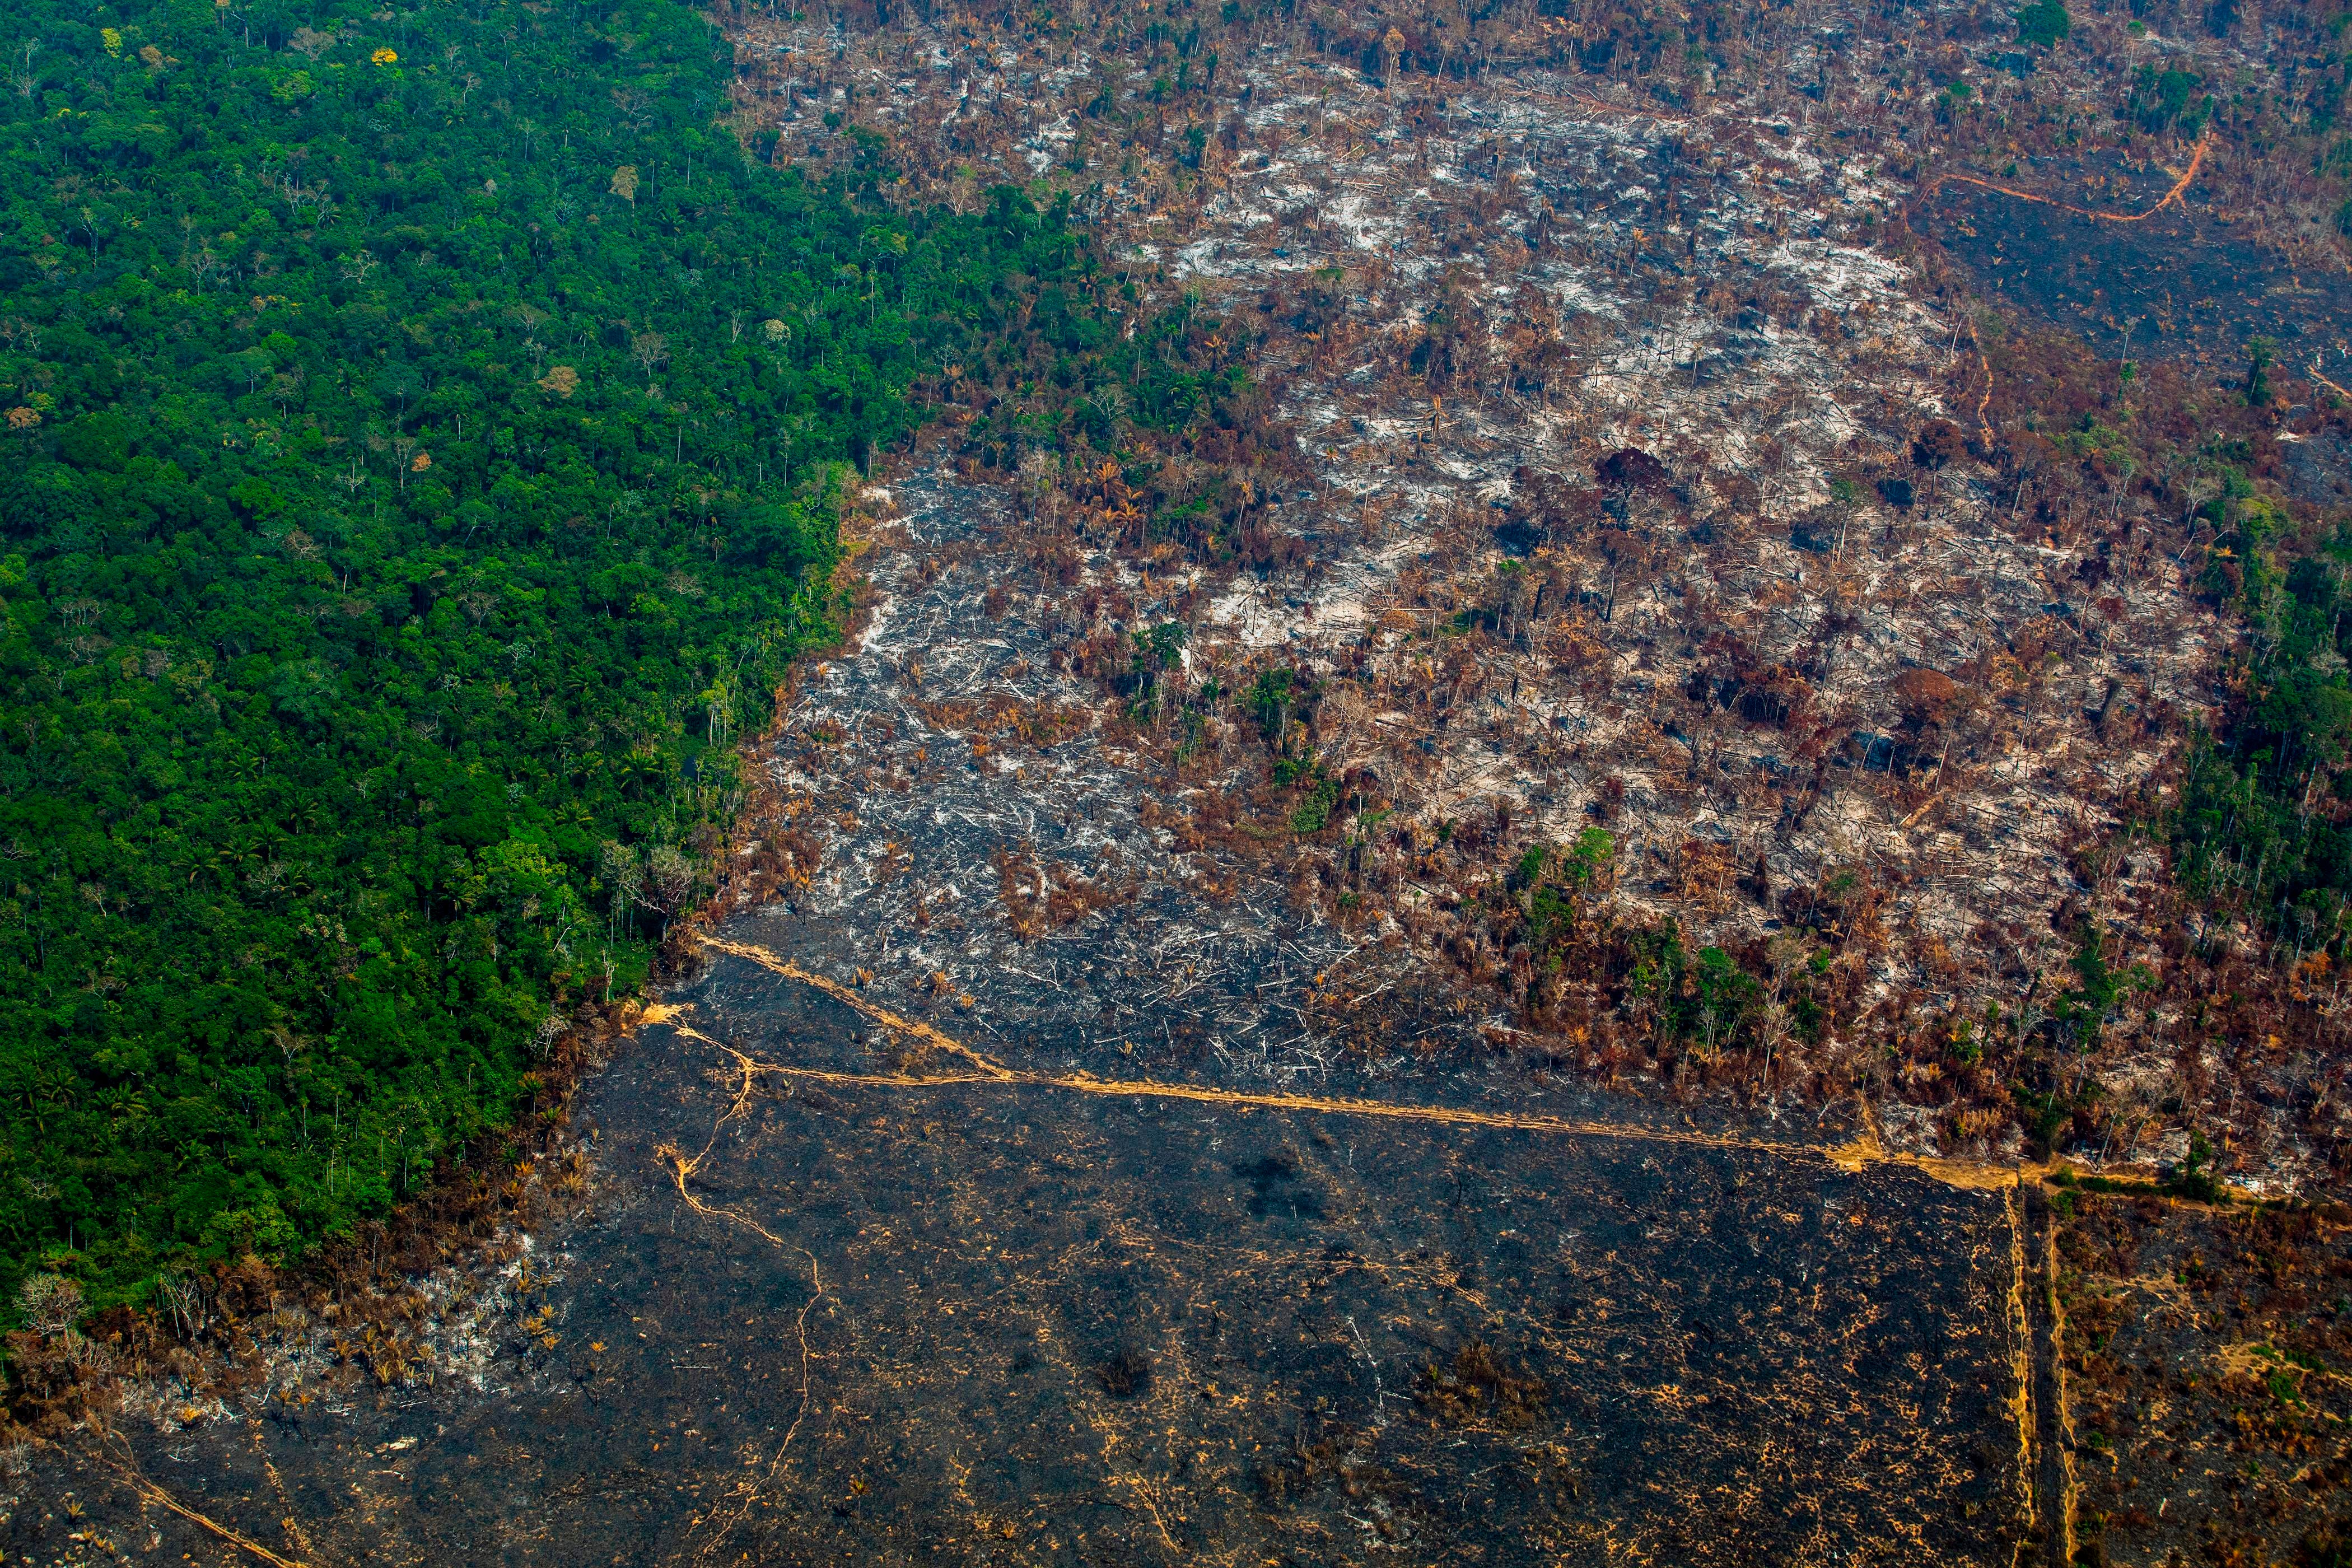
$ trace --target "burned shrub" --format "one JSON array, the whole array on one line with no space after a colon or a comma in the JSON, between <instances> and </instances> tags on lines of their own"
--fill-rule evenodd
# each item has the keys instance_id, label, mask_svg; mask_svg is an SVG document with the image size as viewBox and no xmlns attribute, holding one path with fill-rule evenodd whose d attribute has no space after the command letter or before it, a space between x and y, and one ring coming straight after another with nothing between
<instances>
[{"instance_id":1,"label":"burned shrub","mask_svg":"<svg viewBox=\"0 0 2352 1568\"><path fill-rule=\"evenodd\" d=\"M1735 711L1744 721L1769 728L1787 729L1808 716L1815 697L1811 684L1795 669L1784 664L1756 665L1748 661L1752 657L1745 647L1733 650L1731 668L1727 671L1719 665L1695 675L1687 694L1695 700L1712 700L1717 706Z\"/></svg>"},{"instance_id":2,"label":"burned shrub","mask_svg":"<svg viewBox=\"0 0 2352 1568\"><path fill-rule=\"evenodd\" d=\"M1131 1347L1124 1347L1093 1369L1093 1374L1099 1386L1111 1397L1127 1398L1148 1393L1153 1383L1153 1371L1149 1356Z\"/></svg>"},{"instance_id":3,"label":"burned shrub","mask_svg":"<svg viewBox=\"0 0 2352 1568\"><path fill-rule=\"evenodd\" d=\"M1507 519L1504 526L1523 529L1537 545L1575 536L1594 521L1601 493L1567 477L1521 465L1514 471Z\"/></svg>"},{"instance_id":4,"label":"burned shrub","mask_svg":"<svg viewBox=\"0 0 2352 1568\"><path fill-rule=\"evenodd\" d=\"M1958 683L1940 672L1925 668L1914 668L1901 673L1890 685L1907 722L1916 730L1944 721L1964 703L1965 690Z\"/></svg>"},{"instance_id":5,"label":"burned shrub","mask_svg":"<svg viewBox=\"0 0 2352 1568\"><path fill-rule=\"evenodd\" d=\"M1628 447L1612 452L1595 461L1593 468L1596 481L1605 489L1621 495L1644 490L1672 495L1675 488L1671 473L1658 458L1638 448Z\"/></svg>"},{"instance_id":6,"label":"burned shrub","mask_svg":"<svg viewBox=\"0 0 2352 1568\"><path fill-rule=\"evenodd\" d=\"M1234 1173L1251 1185L1248 1210L1254 1217L1312 1219L1322 1214L1322 1196L1307 1180L1297 1152L1286 1147L1253 1161L1234 1163Z\"/></svg>"},{"instance_id":7,"label":"burned shrub","mask_svg":"<svg viewBox=\"0 0 2352 1568\"><path fill-rule=\"evenodd\" d=\"M1542 1416L1549 1389L1539 1380L1513 1375L1485 1341L1473 1341L1458 1349L1449 1369L1432 1362L1425 1365L1416 1380L1415 1401L1435 1419L1456 1426L1490 1420L1507 1430L1526 1430L1534 1426Z\"/></svg>"},{"instance_id":8,"label":"burned shrub","mask_svg":"<svg viewBox=\"0 0 2352 1568\"><path fill-rule=\"evenodd\" d=\"M1915 439L1912 447L1913 461L1919 467L1932 470L1938 469L1965 453L1966 437L1957 425L1948 420L1932 419L1924 424Z\"/></svg>"}]
</instances>

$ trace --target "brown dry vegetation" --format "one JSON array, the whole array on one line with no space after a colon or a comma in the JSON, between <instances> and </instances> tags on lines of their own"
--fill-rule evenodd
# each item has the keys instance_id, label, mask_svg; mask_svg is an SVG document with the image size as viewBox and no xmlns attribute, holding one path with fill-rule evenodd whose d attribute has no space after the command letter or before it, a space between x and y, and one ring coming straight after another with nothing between
<instances>
[{"instance_id":1,"label":"brown dry vegetation","mask_svg":"<svg viewBox=\"0 0 2352 1568\"><path fill-rule=\"evenodd\" d=\"M2062 1352L2074 1427L2079 1562L2324 1563L2343 1545L2344 1487L2352 1478L2352 1445L2344 1437L2347 1356L2352 1356L2352 1265L2340 1219L2287 1211L2224 1212L2145 1196L2060 1194L2059 1258Z\"/></svg>"},{"instance_id":2,"label":"brown dry vegetation","mask_svg":"<svg viewBox=\"0 0 2352 1568\"><path fill-rule=\"evenodd\" d=\"M2161 141L2112 110L2131 96L2130 60L2098 53L2118 19L2095 16L2034 76L1981 84L1964 114L1934 86L1985 79L1993 23L1948 14L1693 12L1679 28L1603 9L1370 7L1233 17L1185 6L1039 18L1025 10L726 16L738 45L745 133L914 199L976 203L1000 180L1067 195L1099 230L1138 319L1196 298L1175 352L1204 370L1242 358L1255 389L1178 435L1018 366L945 368L939 391L964 409L963 469L1003 476L1020 500L1023 549L1059 617L1058 666L1096 682L1171 790L1160 816L1187 851L1257 865L1337 925L1452 979L1495 1047L1602 1076L1880 1103L1888 1136L1931 1152L2000 1156L2060 1142L2109 1161L2161 1158L2187 1117L2218 1124L2244 1170L2291 1184L2335 1160L2333 977L2280 972L2252 926L2214 931L2171 888L2158 816L2182 737L2225 717L2234 627L2200 596L2197 458L2217 437L2242 441L2257 480L2276 489L2279 438L2330 426L2295 387L2254 411L2198 363L2154 360L2130 384L2074 337L1975 309L1971 279L1907 220L1912 191L1991 156L2084 155L2086 128L2143 162ZM2288 150L2242 91L2200 179L2291 205ZM2084 1058L2054 1033L2086 928L2112 969L2143 963L2155 984L2120 998ZM1317 992L1322 1021L1370 1051L1405 1030L1391 964ZM1606 877L1542 920L1510 874L1533 851L1558 858L1591 826L1612 836ZM1136 635L1171 622L1186 629L1181 676L1139 665ZM1235 700L1271 676L1298 694L1273 733ZM1719 950L1750 984L1721 1005L1701 995L1703 950ZM2285 1083L2298 1114L2240 1116L2239 1083ZM2212 76L2254 54L2252 36L2200 44ZM2263 25L2319 47L2301 12Z\"/></svg>"}]
</instances>

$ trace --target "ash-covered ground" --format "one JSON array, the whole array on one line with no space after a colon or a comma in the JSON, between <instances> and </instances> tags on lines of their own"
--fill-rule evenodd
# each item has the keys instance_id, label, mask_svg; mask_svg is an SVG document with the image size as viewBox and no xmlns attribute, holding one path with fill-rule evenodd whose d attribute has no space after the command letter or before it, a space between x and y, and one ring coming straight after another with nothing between
<instances>
[{"instance_id":1,"label":"ash-covered ground","mask_svg":"<svg viewBox=\"0 0 2352 1568\"><path fill-rule=\"evenodd\" d=\"M1282 889L1206 858L1173 853L1173 833L1146 822L1167 782L1106 729L1100 691L1056 668L1053 653L1069 621L1055 584L1022 564L1018 526L1000 491L922 470L891 492L869 492L876 601L854 652L827 663L788 710L771 779L786 834L811 836L809 881L758 916L758 939L788 956L814 952L845 961L898 1000L928 998L981 1042L1049 1046L1097 1068L1210 1059L1230 1070L1312 1078L1324 1050L1298 1005L1318 981L1380 961L1381 950L1287 910Z\"/></svg>"},{"instance_id":2,"label":"ash-covered ground","mask_svg":"<svg viewBox=\"0 0 2352 1568\"><path fill-rule=\"evenodd\" d=\"M2342 274L2300 266L2260 243L2193 183L2158 212L2182 172L2159 166L2137 168L2106 158L2032 161L2015 176L2039 191L2064 192L2074 202L2025 201L1976 185L1947 184L1922 216L1948 252L1969 268L1986 293L2074 330L2103 353L2122 358L2187 358L2221 375L2242 375L2250 342L2268 339L2290 365L2336 376L2345 362L2344 325L2352 315L2352 282ZM2114 212L2153 211L2144 221L2122 223L2084 216L2083 202Z\"/></svg>"},{"instance_id":3,"label":"ash-covered ground","mask_svg":"<svg viewBox=\"0 0 2352 1568\"><path fill-rule=\"evenodd\" d=\"M2020 1516L2019 1440L2009 1401L2003 1205L1890 1168L1857 1177L1816 1160L1634 1141L1583 1141L962 1085L936 1090L813 1089L762 1079L733 1114L734 1065L708 1041L656 1026L594 1096L607 1174L598 1218L559 1242L552 1347L499 1369L492 1384L329 1415L250 1417L130 1445L180 1500L309 1562L1364 1562L1985 1563L2006 1562ZM688 1019L758 1056L870 1066L859 1014L734 959L693 990ZM225 1561L236 1554L86 1470L76 1491L108 1538ZM681 1197L664 1146L683 1144L694 1166Z\"/></svg>"},{"instance_id":4,"label":"ash-covered ground","mask_svg":"<svg viewBox=\"0 0 2352 1568\"><path fill-rule=\"evenodd\" d=\"M1925 1155L2008 1161L2024 1148L2010 1086L1991 1068L1886 1041L1953 1039L2064 971L2087 920L2118 963L2170 963L2154 939L2168 891L2159 857L2116 836L2162 783L2181 733L2218 718L2232 632L2194 592L2179 523L2121 484L2091 493L1994 462L1987 319L1926 278L1918 247L1888 245L1924 190L1893 171L1935 136L1899 86L1920 42L1899 26L1791 18L1786 70L1739 85L1697 70L1646 90L1580 65L1559 20L1499 13L1474 30L1483 67L1449 77L1444 17L1391 6L1394 19L1231 27L1192 50L1192 98L1167 102L1150 28L1108 17L1052 28L908 16L879 27L748 13L735 25L743 120L787 154L836 168L886 155L911 194L961 204L1000 179L1071 198L1149 310L1191 295L1244 331L1285 450L1244 461L1205 441L1100 479L1097 454L1009 453L1024 523L1077 563L1045 621L1073 668L1162 620L1185 627L1184 676L1237 692L1265 675L1320 683L1304 748L1366 806L1345 828L1257 858L1351 935L1402 947L1454 983L1482 1038L1598 1075L1809 1084L1816 1097L1878 1105L1883 1136ZM1531 847L1568 845L1597 823L1612 837L1609 917L1734 953L1769 994L1727 1068L1713 1041L1662 1053L1611 983L1544 970L1486 930L1484 893ZM2179 1100L2182 1079L2245 1071L2226 1046L2184 1047L2178 1004L2152 991L2106 1037L2116 1104ZM1170 818L1213 833L1220 801L1250 801L1260 832L1282 821L1251 726L1212 718L1191 743ZM2316 1131L2256 1121L2238 1130L2241 1170L2284 1191L2313 1174ZM1244 545L1223 554L1124 523L1133 505L1228 518ZM2130 1166L2179 1156L2179 1130L2140 1112L2095 1157ZM1982 198L2028 226L2046 209L1947 183L1926 227ZM1092 399L1124 431L1116 387Z\"/></svg>"}]
</instances>

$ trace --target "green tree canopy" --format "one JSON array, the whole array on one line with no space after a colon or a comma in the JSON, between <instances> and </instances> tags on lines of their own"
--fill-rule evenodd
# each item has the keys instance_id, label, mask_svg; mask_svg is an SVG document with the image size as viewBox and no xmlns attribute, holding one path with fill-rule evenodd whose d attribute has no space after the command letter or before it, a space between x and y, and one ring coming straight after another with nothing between
<instances>
[{"instance_id":1,"label":"green tree canopy","mask_svg":"<svg viewBox=\"0 0 2352 1568\"><path fill-rule=\"evenodd\" d=\"M726 741L761 721L788 658L831 628L827 585L845 469L910 431L917 367L1004 332L1083 265L1061 223L1008 191L979 216L895 212L866 184L823 187L751 161L721 126L730 68L723 39L678 0L320 4L21 0L0 14L0 49L18 84L0 103L0 1289L37 1265L79 1277L98 1304L136 1291L157 1269L254 1248L279 1255L386 1207L452 1148L514 1114L554 1008L642 975L651 940L700 883L735 794Z\"/></svg>"}]
</instances>

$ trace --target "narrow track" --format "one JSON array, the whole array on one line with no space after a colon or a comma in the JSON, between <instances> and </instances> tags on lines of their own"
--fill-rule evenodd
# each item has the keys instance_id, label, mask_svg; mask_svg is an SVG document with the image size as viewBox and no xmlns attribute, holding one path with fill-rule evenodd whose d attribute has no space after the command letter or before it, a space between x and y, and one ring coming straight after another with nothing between
<instances>
[{"instance_id":1,"label":"narrow track","mask_svg":"<svg viewBox=\"0 0 2352 1568\"><path fill-rule=\"evenodd\" d=\"M2056 1219L2039 1189L2028 1189L2011 1213L2021 1269L2017 1300L2023 1312L2024 1341L2020 1366L2024 1378L2021 1409L2021 1436L2024 1438L2025 1482L2029 1492L2028 1533L2020 1549L2023 1560L2045 1563L2052 1568L2071 1568L2075 1560L2076 1479L2073 1453L2074 1431L2063 1361L2063 1314L2058 1300Z\"/></svg>"},{"instance_id":2,"label":"narrow track","mask_svg":"<svg viewBox=\"0 0 2352 1568\"><path fill-rule=\"evenodd\" d=\"M709 1038L670 1015L658 1021L733 1055L747 1078L768 1075L841 1087L932 1089L977 1085L1038 1088L1108 1098L1164 1100L1229 1107L1357 1117L1761 1153L1785 1159L1816 1161L1849 1171L1890 1164L1917 1170L1954 1186L1990 1190L2020 1186L2029 1168L1940 1160L1888 1150L1868 1131L1839 1145L1814 1145L1592 1120L1338 1096L1244 1090L1162 1080L1108 1079L1086 1072L1047 1073L1010 1068L936 1028L883 1007L851 988L754 946L707 938L705 947L739 957L840 1001L863 1016L971 1065L971 1071L866 1073L759 1060ZM691 1173L692 1162L686 1162L679 1179Z\"/></svg>"},{"instance_id":3,"label":"narrow track","mask_svg":"<svg viewBox=\"0 0 2352 1568\"><path fill-rule=\"evenodd\" d=\"M1916 201L1927 201L1947 184L1963 184L2034 204L2046 205L2090 220L2121 225L2145 222L2179 202L2200 172L2213 135L2209 126L2193 148L2191 161L2165 195L2150 207L2135 213L2116 213L2082 207L2052 197L1957 173L1937 174L1920 188Z\"/></svg>"},{"instance_id":4,"label":"narrow track","mask_svg":"<svg viewBox=\"0 0 2352 1568\"><path fill-rule=\"evenodd\" d=\"M182 1502L145 1476L125 1441L112 1428L99 1425L100 1461L119 1481L146 1503L155 1506L191 1522L204 1531L275 1568L313 1568L303 1559L284 1556L237 1531Z\"/></svg>"}]
</instances>

